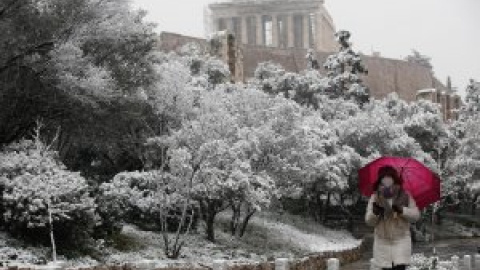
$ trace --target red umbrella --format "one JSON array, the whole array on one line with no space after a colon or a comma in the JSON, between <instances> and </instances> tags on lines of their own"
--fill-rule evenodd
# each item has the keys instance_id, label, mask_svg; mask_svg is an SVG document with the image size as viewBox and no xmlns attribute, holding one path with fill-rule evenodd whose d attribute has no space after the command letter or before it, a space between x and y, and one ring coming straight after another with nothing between
<instances>
[{"instance_id":1,"label":"red umbrella","mask_svg":"<svg viewBox=\"0 0 480 270\"><path fill-rule=\"evenodd\" d=\"M422 209L430 204L440 200L440 178L428 168L420 162L413 158L397 157L380 157L359 170L359 187L362 194L366 196L371 196L374 192L373 188L376 181L379 168L385 166L390 166L395 168L403 180L403 188L412 196L416 203L418 208Z\"/></svg>"}]
</instances>

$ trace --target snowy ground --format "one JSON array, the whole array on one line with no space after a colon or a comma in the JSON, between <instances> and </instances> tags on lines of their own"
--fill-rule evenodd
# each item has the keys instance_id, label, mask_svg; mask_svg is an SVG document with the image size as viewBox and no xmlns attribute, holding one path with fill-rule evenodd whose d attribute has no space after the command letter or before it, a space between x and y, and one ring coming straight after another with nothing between
<instances>
[{"instance_id":1,"label":"snowy ground","mask_svg":"<svg viewBox=\"0 0 480 270\"><path fill-rule=\"evenodd\" d=\"M360 240L354 239L349 233L342 231L333 231L311 221L288 215L268 215L253 218L246 234L243 238L239 239L231 236L227 229L228 216L224 215L219 216L218 221L219 225L216 231L216 243L211 243L205 240L203 233L193 233L187 237L186 245L182 250L182 257L178 260L168 260L163 253L163 242L162 235L156 232L143 231L131 225L125 225L121 236L129 242L129 247L121 251L110 248L100 248L104 258L100 261L85 257L69 261L69 265L76 266L89 265L102 263L113 264L120 264L144 260L163 260L165 264L185 263L194 264L210 265L213 259L223 259L239 261L263 261L279 257L286 257L290 258L304 256L311 253L326 251L351 249L360 245ZM47 248L21 248L21 243L13 240L3 233L0 237L0 254L17 253L24 263L30 261L34 262L49 253Z\"/></svg>"}]
</instances>

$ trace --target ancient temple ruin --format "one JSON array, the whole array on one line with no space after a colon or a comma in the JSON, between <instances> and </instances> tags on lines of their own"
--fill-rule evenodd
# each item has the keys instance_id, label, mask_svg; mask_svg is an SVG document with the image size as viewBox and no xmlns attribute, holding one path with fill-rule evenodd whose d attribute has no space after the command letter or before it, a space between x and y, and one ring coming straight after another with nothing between
<instances>
[{"instance_id":1,"label":"ancient temple ruin","mask_svg":"<svg viewBox=\"0 0 480 270\"><path fill-rule=\"evenodd\" d=\"M331 52L336 50L336 43L334 38L335 28L332 18L324 6L324 0L232 0L211 4L209 5L205 12L205 18L207 35L219 31L228 30L243 44L263 46L277 48L309 48L319 51Z\"/></svg>"},{"instance_id":2,"label":"ancient temple ruin","mask_svg":"<svg viewBox=\"0 0 480 270\"><path fill-rule=\"evenodd\" d=\"M338 50L334 34L336 32L333 20L324 6L324 0L225 0L218 3L210 4L205 11L205 24L208 35L215 33L221 45L215 55L228 64L233 82L244 82L253 76L255 70L259 63L271 61L281 65L285 70L298 73L307 68L306 57L307 52L313 52L319 63L324 63L329 55ZM369 87L371 96L377 99L381 99L392 93L396 93L401 98L409 102L424 99L440 104L442 114L445 120L457 118L457 111L461 104L461 100L458 94L448 90L434 75L430 69L417 63L408 62L403 60L384 58L378 54L361 56L369 71L369 75L364 78L365 84ZM158 47L162 51L177 51L185 44L193 42L199 44L206 52L211 45L209 39L198 38L163 32L160 36ZM321 74L326 71L320 68Z\"/></svg>"}]
</instances>

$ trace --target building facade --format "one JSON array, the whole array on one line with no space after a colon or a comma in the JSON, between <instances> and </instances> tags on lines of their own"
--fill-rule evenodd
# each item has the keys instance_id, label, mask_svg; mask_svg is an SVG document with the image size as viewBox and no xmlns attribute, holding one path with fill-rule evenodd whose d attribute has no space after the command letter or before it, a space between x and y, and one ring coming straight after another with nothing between
<instances>
[{"instance_id":1,"label":"building facade","mask_svg":"<svg viewBox=\"0 0 480 270\"><path fill-rule=\"evenodd\" d=\"M337 46L334 35L336 31L332 18L324 6L324 0L231 0L218 3L210 4L205 11L205 21L207 36L212 33L219 31L229 30L241 44L256 45L277 48L309 48L319 51L331 52L336 50Z\"/></svg>"}]
</instances>

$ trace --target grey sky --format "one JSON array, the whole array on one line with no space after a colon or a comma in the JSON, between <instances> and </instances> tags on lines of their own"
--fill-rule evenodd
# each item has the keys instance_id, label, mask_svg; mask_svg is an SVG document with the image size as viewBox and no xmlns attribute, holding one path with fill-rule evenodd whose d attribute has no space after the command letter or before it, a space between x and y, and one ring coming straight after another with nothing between
<instances>
[{"instance_id":1,"label":"grey sky","mask_svg":"<svg viewBox=\"0 0 480 270\"><path fill-rule=\"evenodd\" d=\"M470 77L480 81L480 36L477 30L480 25L480 0L325 0L327 8L330 12L338 30L343 29L351 31L354 48L366 54L371 54L372 50L380 52L383 57L394 58L403 58L411 53L411 49L416 49L421 53L431 57L436 76L444 83L448 75L452 76L453 85L458 87L462 96L465 87ZM200 37L204 36L203 9L207 4L216 1L210 0L132 0L135 6L148 11L147 19L158 24L158 32L165 31Z\"/></svg>"}]
</instances>

